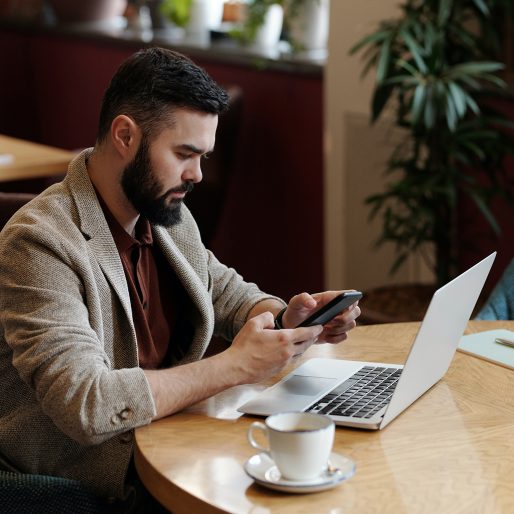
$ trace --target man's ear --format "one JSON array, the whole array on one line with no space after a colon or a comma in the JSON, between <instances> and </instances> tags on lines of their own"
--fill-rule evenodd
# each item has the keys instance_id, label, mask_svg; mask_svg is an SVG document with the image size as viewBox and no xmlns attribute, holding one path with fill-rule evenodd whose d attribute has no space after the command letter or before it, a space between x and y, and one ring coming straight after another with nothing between
<instances>
[{"instance_id":1,"label":"man's ear","mask_svg":"<svg viewBox=\"0 0 514 514\"><path fill-rule=\"evenodd\" d=\"M133 119L126 115L118 115L111 124L111 137L112 143L122 158L127 159L132 159L136 152L139 145L140 135L140 131L139 127Z\"/></svg>"}]
</instances>

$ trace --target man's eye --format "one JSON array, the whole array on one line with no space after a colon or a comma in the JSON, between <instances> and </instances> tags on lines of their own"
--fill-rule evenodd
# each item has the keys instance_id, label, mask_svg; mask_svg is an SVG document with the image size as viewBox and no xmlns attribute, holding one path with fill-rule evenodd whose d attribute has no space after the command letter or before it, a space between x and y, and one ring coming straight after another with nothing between
<instances>
[{"instance_id":1,"label":"man's eye","mask_svg":"<svg viewBox=\"0 0 514 514\"><path fill-rule=\"evenodd\" d=\"M178 157L182 160L186 160L190 158L191 158L192 154L188 153L178 153Z\"/></svg>"}]
</instances>

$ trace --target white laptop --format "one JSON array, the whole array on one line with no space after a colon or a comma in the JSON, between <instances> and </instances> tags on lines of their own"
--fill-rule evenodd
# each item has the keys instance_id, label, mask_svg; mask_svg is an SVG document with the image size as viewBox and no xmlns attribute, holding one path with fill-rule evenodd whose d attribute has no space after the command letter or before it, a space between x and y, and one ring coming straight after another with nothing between
<instances>
[{"instance_id":1,"label":"white laptop","mask_svg":"<svg viewBox=\"0 0 514 514\"><path fill-rule=\"evenodd\" d=\"M435 292L404 365L319 358L310 359L291 372L276 384L262 391L239 408L240 412L260 416L264 416L283 411L312 411L329 415L337 425L371 429L382 429L443 377L448 369L471 314L496 256L496 251Z\"/></svg>"}]
</instances>

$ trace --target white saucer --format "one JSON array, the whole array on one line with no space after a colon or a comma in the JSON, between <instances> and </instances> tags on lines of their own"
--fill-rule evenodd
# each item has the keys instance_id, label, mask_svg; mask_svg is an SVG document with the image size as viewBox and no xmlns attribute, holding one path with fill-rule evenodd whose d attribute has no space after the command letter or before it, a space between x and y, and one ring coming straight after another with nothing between
<instances>
[{"instance_id":1,"label":"white saucer","mask_svg":"<svg viewBox=\"0 0 514 514\"><path fill-rule=\"evenodd\" d=\"M247 474L259 484L265 487L276 490L293 493L305 493L322 491L334 487L353 476L356 468L354 462L350 459L342 455L335 453L331 453L330 458L330 463L334 467L339 469L335 472L325 472L317 478L306 481L293 481L282 477L273 460L265 453L260 453L253 456L245 463L244 468Z\"/></svg>"}]
</instances>

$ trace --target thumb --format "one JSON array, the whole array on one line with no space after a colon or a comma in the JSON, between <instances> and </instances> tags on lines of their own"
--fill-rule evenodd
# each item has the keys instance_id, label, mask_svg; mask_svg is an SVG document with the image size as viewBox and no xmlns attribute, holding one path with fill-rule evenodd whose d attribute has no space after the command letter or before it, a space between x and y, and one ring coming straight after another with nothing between
<instances>
[{"instance_id":1,"label":"thumb","mask_svg":"<svg viewBox=\"0 0 514 514\"><path fill-rule=\"evenodd\" d=\"M296 327L301 322L317 307L318 303L310 294L304 292L291 298L286 311L283 316L284 326L291 327Z\"/></svg>"},{"instance_id":2,"label":"thumb","mask_svg":"<svg viewBox=\"0 0 514 514\"><path fill-rule=\"evenodd\" d=\"M287 307L295 311L300 311L304 313L311 310L317 306L317 301L309 293L304 292L299 294L292 297Z\"/></svg>"}]
</instances>

